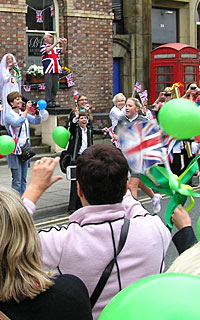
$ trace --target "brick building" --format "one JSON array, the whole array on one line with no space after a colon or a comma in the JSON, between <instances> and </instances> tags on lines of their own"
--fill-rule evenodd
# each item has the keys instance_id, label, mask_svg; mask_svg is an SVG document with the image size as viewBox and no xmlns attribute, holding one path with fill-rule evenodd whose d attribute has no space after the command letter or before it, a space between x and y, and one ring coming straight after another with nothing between
<instances>
[{"instance_id":1,"label":"brick building","mask_svg":"<svg viewBox=\"0 0 200 320\"><path fill-rule=\"evenodd\" d=\"M50 31L55 34L55 38L60 37L68 38L68 43L66 51L62 57L62 65L71 69L75 83L75 87L69 88L63 86L59 89L57 102L63 107L71 107L73 103L73 89L88 95L89 100L95 108L95 112L107 112L111 104L113 90L112 86L113 80L112 35L112 22L113 18L112 9L112 0L47 0L43 1L33 0L1 0L0 5L0 33L1 45L0 58L6 53L10 52L15 55L23 74L23 81L25 83L27 67L33 64L41 65L41 58L39 54L39 47L45 31ZM36 91L32 85L31 94L37 98L43 98L45 93ZM37 17L38 9L43 21L37 22Z\"/></svg>"}]
</instances>

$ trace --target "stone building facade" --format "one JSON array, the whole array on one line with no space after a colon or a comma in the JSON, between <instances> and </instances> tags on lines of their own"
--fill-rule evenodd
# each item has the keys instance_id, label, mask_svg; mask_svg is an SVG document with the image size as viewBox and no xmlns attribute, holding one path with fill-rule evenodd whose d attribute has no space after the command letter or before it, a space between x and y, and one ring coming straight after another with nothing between
<instances>
[{"instance_id":1,"label":"stone building facade","mask_svg":"<svg viewBox=\"0 0 200 320\"><path fill-rule=\"evenodd\" d=\"M60 37L64 37L68 39L67 49L62 58L62 65L71 69L76 86L69 88L59 89L57 102L63 107L70 107L74 104L73 95L73 88L87 95L90 101L95 108L95 112L107 112L112 103L111 101L113 92L112 86L113 80L113 65L112 48L113 44L112 27L113 16L112 9L112 0L49 0L43 1L43 7L40 8L40 1L36 0L1 0L0 5L0 35L1 45L0 58L6 53L10 52L15 55L23 75L23 81L26 81L26 72L28 65L29 39L33 34L37 39L42 39L45 30L54 32L55 38ZM48 30L44 24L37 24L35 30L30 30L29 25L37 9L42 9L45 15L49 6L53 4L55 11L55 16L52 29ZM44 93L34 89L30 93L37 99L44 98ZM41 61L39 56L36 60L33 59L29 61ZM30 9L32 15L28 16ZM26 21L28 17L28 27ZM36 30L39 25L40 30Z\"/></svg>"},{"instance_id":2,"label":"stone building facade","mask_svg":"<svg viewBox=\"0 0 200 320\"><path fill-rule=\"evenodd\" d=\"M165 43L178 42L188 44L198 48L200 50L200 0L113 0L114 18L113 56L120 64L121 90L127 96L131 96L134 85L136 81L142 84L142 89L150 89L150 51L154 48Z\"/></svg>"}]
</instances>

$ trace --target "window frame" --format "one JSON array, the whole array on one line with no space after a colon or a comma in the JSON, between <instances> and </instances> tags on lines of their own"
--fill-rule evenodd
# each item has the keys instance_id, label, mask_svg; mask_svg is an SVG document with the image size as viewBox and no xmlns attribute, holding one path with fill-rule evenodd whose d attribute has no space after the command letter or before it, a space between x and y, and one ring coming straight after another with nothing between
<instances>
[{"instance_id":1,"label":"window frame","mask_svg":"<svg viewBox=\"0 0 200 320\"><path fill-rule=\"evenodd\" d=\"M49 32L54 35L54 40L55 42L58 37L59 39L59 9L57 0L52 0L54 5L55 11L55 30L51 31L52 30L40 30L34 29L36 30L29 29L31 30L26 29L26 62L27 68L32 64L34 64L34 62L30 62L29 64L29 62L31 59L29 55L28 54L28 43L27 38L28 40L28 35L32 34L36 36L38 35L43 37L45 33L45 32ZM35 56L35 60L37 65L42 65L41 58L41 56L36 56ZM33 57L32 61L34 60L34 58ZM27 9L27 13L28 15L28 11ZM36 57L37 57L39 58L37 59Z\"/></svg>"}]
</instances>

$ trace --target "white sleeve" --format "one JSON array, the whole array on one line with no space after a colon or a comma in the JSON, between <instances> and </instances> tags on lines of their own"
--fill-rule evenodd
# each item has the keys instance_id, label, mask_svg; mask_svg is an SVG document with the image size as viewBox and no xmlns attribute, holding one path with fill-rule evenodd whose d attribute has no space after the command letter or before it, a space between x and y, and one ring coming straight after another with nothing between
<instances>
[{"instance_id":1,"label":"white sleeve","mask_svg":"<svg viewBox=\"0 0 200 320\"><path fill-rule=\"evenodd\" d=\"M32 216L35 211L36 206L35 205L32 201L26 198L23 198L22 200L24 205L28 211L31 216Z\"/></svg>"},{"instance_id":2,"label":"white sleeve","mask_svg":"<svg viewBox=\"0 0 200 320\"><path fill-rule=\"evenodd\" d=\"M52 228L44 229L40 230L39 233L42 249L42 259L44 264L50 269L56 269L59 264L61 258L66 236L66 229L69 227L66 225L61 226L63 227L58 227L56 226ZM35 211L35 205L33 202L26 198L23 199L23 201L24 205L27 209L30 215L32 215Z\"/></svg>"},{"instance_id":3,"label":"white sleeve","mask_svg":"<svg viewBox=\"0 0 200 320\"><path fill-rule=\"evenodd\" d=\"M46 229L43 229L39 231L39 235L41 243L42 249L42 260L45 265L50 269L51 269L55 270L59 265L62 256L64 244L67 242L67 230L68 226L67 225L63 225L60 227L57 226Z\"/></svg>"}]
</instances>

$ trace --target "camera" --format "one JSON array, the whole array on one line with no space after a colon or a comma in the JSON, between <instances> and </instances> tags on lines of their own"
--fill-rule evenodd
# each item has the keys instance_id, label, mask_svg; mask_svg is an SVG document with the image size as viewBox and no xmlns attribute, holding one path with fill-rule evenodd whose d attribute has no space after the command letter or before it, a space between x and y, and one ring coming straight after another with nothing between
<instances>
[{"instance_id":1,"label":"camera","mask_svg":"<svg viewBox=\"0 0 200 320\"><path fill-rule=\"evenodd\" d=\"M25 104L29 101L31 101L33 107L36 107L37 106L37 102L31 100L26 98L26 96L25 98L23 95L22 100Z\"/></svg>"},{"instance_id":2,"label":"camera","mask_svg":"<svg viewBox=\"0 0 200 320\"><path fill-rule=\"evenodd\" d=\"M32 105L32 107L34 110L33 109L33 114L38 115L39 115L39 111L37 107L37 102L31 100L26 98L27 97L22 97L23 104L22 106L22 110L25 111L26 107L26 103L29 101L31 101Z\"/></svg>"},{"instance_id":3,"label":"camera","mask_svg":"<svg viewBox=\"0 0 200 320\"><path fill-rule=\"evenodd\" d=\"M72 180L76 180L76 165L72 165L74 166L67 166L66 171L66 176L67 180L74 181Z\"/></svg>"}]
</instances>

